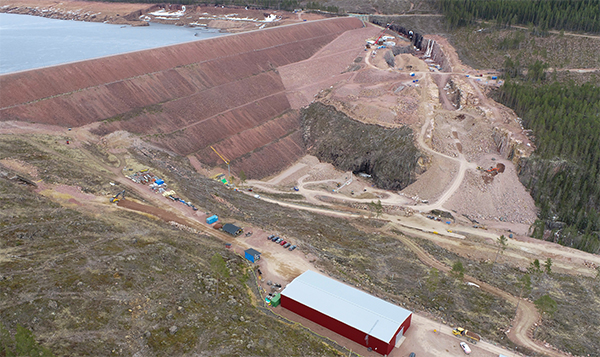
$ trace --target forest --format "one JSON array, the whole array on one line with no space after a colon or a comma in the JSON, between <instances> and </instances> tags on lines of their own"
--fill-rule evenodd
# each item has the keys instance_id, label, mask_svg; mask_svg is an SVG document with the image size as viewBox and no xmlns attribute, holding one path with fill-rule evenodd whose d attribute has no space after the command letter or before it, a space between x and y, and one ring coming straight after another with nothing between
<instances>
[{"instance_id":1,"label":"forest","mask_svg":"<svg viewBox=\"0 0 600 357\"><path fill-rule=\"evenodd\" d=\"M512 108L522 119L524 128L532 131L536 149L535 153L521 164L519 176L522 182L530 191L540 210L538 221L534 224L533 236L594 253L600 252L600 87L587 83L578 86L573 83L534 83L534 77L521 83L509 79L496 94L496 100Z\"/></svg>"},{"instance_id":2,"label":"forest","mask_svg":"<svg viewBox=\"0 0 600 357\"><path fill-rule=\"evenodd\" d=\"M550 29L599 33L600 29L600 0L558 0L554 1L538 0L531 0L527 1L517 0L436 0L436 6L445 16L448 24L453 28L469 25L479 20L495 21L499 25L504 26L519 25L533 25L543 31Z\"/></svg>"}]
</instances>

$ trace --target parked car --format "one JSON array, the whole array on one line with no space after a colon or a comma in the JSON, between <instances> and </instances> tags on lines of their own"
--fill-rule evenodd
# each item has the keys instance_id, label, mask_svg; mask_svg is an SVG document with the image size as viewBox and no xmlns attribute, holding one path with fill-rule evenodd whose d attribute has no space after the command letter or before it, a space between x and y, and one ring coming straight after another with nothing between
<instances>
[{"instance_id":1,"label":"parked car","mask_svg":"<svg viewBox=\"0 0 600 357\"><path fill-rule=\"evenodd\" d=\"M278 244L282 241L284 240L282 238L278 238L279 239L275 240L275 243L279 243Z\"/></svg>"},{"instance_id":2,"label":"parked car","mask_svg":"<svg viewBox=\"0 0 600 357\"><path fill-rule=\"evenodd\" d=\"M274 235L270 235L266 238L269 240L272 240L275 236Z\"/></svg>"},{"instance_id":3,"label":"parked car","mask_svg":"<svg viewBox=\"0 0 600 357\"><path fill-rule=\"evenodd\" d=\"M284 245L288 242L284 240L279 243L279 244L283 246Z\"/></svg>"},{"instance_id":4,"label":"parked car","mask_svg":"<svg viewBox=\"0 0 600 357\"><path fill-rule=\"evenodd\" d=\"M415 353L413 352L411 352L409 356L410 357L416 357Z\"/></svg>"},{"instance_id":5,"label":"parked car","mask_svg":"<svg viewBox=\"0 0 600 357\"><path fill-rule=\"evenodd\" d=\"M293 245L287 249L289 249L289 251L294 251L292 250L296 249L297 246L295 245Z\"/></svg>"},{"instance_id":6,"label":"parked car","mask_svg":"<svg viewBox=\"0 0 600 357\"><path fill-rule=\"evenodd\" d=\"M289 243L287 243L282 247L287 248L292 244L288 242Z\"/></svg>"},{"instance_id":7,"label":"parked car","mask_svg":"<svg viewBox=\"0 0 600 357\"><path fill-rule=\"evenodd\" d=\"M272 242L273 240L274 242L279 239L279 236L276 236L272 238Z\"/></svg>"},{"instance_id":8,"label":"parked car","mask_svg":"<svg viewBox=\"0 0 600 357\"><path fill-rule=\"evenodd\" d=\"M471 353L471 349L470 348L467 344L468 343L462 342L460 342L460 345L463 350L465 354L469 354Z\"/></svg>"}]
</instances>

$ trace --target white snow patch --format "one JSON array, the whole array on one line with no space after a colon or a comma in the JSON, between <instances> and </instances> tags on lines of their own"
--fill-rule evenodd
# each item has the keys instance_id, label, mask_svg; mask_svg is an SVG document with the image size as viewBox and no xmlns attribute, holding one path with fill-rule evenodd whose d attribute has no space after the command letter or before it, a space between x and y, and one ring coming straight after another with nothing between
<instances>
[{"instance_id":1,"label":"white snow patch","mask_svg":"<svg viewBox=\"0 0 600 357\"><path fill-rule=\"evenodd\" d=\"M164 9L149 13L149 14L157 17L158 18L163 19L166 17L180 17L184 15L186 10L186 6L182 6L182 10L169 12Z\"/></svg>"}]
</instances>

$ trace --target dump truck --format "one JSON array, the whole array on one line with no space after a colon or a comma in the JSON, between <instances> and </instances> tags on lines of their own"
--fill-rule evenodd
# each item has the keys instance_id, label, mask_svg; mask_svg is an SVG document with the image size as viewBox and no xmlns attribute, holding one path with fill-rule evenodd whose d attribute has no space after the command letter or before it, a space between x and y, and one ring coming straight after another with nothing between
<instances>
[{"instance_id":1,"label":"dump truck","mask_svg":"<svg viewBox=\"0 0 600 357\"><path fill-rule=\"evenodd\" d=\"M452 333L457 336L462 336L466 337L469 341L475 344L480 341L480 336L472 331L466 330L465 329L461 327L457 327L456 329L452 330Z\"/></svg>"}]
</instances>

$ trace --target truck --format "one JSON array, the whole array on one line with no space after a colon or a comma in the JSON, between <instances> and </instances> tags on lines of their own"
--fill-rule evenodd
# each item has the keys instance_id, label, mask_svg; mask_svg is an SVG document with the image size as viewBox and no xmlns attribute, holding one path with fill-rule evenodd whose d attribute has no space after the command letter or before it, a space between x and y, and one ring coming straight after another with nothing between
<instances>
[{"instance_id":1,"label":"truck","mask_svg":"<svg viewBox=\"0 0 600 357\"><path fill-rule=\"evenodd\" d=\"M480 341L480 336L472 331L466 330L462 327L458 327L451 331L456 336L463 336L467 338L467 340L468 340L474 344L475 344Z\"/></svg>"}]
</instances>

